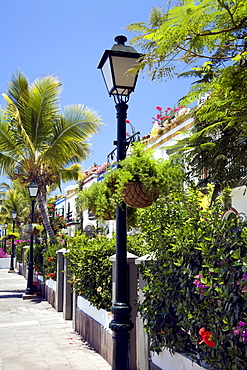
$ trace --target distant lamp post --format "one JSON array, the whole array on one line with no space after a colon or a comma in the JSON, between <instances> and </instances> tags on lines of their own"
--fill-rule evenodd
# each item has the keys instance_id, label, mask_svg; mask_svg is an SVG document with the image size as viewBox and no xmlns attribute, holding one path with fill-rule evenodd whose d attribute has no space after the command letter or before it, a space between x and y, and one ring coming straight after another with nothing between
<instances>
[{"instance_id":1,"label":"distant lamp post","mask_svg":"<svg viewBox=\"0 0 247 370\"><path fill-rule=\"evenodd\" d=\"M14 236L13 234L12 241L11 254L10 267L9 272L14 272L14 263L15 251ZM17 213L14 209L11 213L12 221L13 219L12 224L12 231L14 235L15 227L15 220L17 217Z\"/></svg>"},{"instance_id":2,"label":"distant lamp post","mask_svg":"<svg viewBox=\"0 0 247 370\"><path fill-rule=\"evenodd\" d=\"M29 257L28 266L28 270L27 287L25 291L25 296L24 294L23 298L34 295L33 275L33 242L32 225L34 221L34 213L35 199L37 195L39 188L38 184L37 184L33 181L32 183L28 185L28 190L31 200L31 223L30 227L31 231L30 240Z\"/></svg>"},{"instance_id":3,"label":"distant lamp post","mask_svg":"<svg viewBox=\"0 0 247 370\"><path fill-rule=\"evenodd\" d=\"M6 238L7 227L8 227L8 223L4 223L4 230L5 230L4 235ZM6 239L4 241L4 251L6 254Z\"/></svg>"},{"instance_id":4,"label":"distant lamp post","mask_svg":"<svg viewBox=\"0 0 247 370\"><path fill-rule=\"evenodd\" d=\"M116 301L113 303L112 310L114 317L109 326L113 332L113 359L112 370L126 370L130 368L129 352L130 336L130 332L134 326L130 319L131 308L128 301L127 252L127 213L125 203L116 205ZM129 46L124 46L127 39L125 36L118 36L114 39L116 41L111 50L106 50L103 55L98 67L102 72L103 76L109 95L113 97L116 104L117 120L117 162L123 160L126 156L126 123L129 95L134 91L137 79L138 73L128 74L129 69L136 66L141 54L137 53L135 49Z\"/></svg>"}]
</instances>

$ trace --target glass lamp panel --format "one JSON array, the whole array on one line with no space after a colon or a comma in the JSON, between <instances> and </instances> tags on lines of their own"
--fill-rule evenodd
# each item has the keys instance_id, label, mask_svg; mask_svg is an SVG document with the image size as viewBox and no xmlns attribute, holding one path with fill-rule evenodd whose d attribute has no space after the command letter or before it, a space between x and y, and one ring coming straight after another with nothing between
<instances>
[{"instance_id":1,"label":"glass lamp panel","mask_svg":"<svg viewBox=\"0 0 247 370\"><path fill-rule=\"evenodd\" d=\"M17 215L17 212L16 211L12 211L11 215L12 217L12 219L16 219Z\"/></svg>"},{"instance_id":2,"label":"glass lamp panel","mask_svg":"<svg viewBox=\"0 0 247 370\"><path fill-rule=\"evenodd\" d=\"M28 189L30 197L36 197L38 192L38 188L39 188L37 184L33 182L34 183L31 183L28 187Z\"/></svg>"},{"instance_id":3,"label":"glass lamp panel","mask_svg":"<svg viewBox=\"0 0 247 370\"><path fill-rule=\"evenodd\" d=\"M110 62L110 58L108 57L105 62L103 66L102 67L102 73L105 81L109 94L113 88L113 81L111 67Z\"/></svg>"},{"instance_id":4,"label":"glass lamp panel","mask_svg":"<svg viewBox=\"0 0 247 370\"><path fill-rule=\"evenodd\" d=\"M136 80L136 74L130 74L129 75L128 70L136 66L136 62L137 60L136 58L132 58L120 56L112 56L112 61L115 80L115 86L117 87L121 87L124 91L124 87L129 88L134 88Z\"/></svg>"}]
</instances>

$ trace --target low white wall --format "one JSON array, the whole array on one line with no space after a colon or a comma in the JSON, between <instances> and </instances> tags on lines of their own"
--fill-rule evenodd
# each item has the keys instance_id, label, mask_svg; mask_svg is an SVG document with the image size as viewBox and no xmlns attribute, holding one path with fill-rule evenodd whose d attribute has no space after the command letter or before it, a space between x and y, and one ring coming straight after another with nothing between
<instances>
[{"instance_id":1,"label":"low white wall","mask_svg":"<svg viewBox=\"0 0 247 370\"><path fill-rule=\"evenodd\" d=\"M237 187L232 190L232 207L236 209L236 211L242 215L244 220L246 220L247 216L247 190L246 186L239 186L241 187Z\"/></svg>"},{"instance_id":2,"label":"low white wall","mask_svg":"<svg viewBox=\"0 0 247 370\"><path fill-rule=\"evenodd\" d=\"M10 266L10 262L11 258L9 257L7 258L0 258L0 269L8 269Z\"/></svg>"},{"instance_id":3,"label":"low white wall","mask_svg":"<svg viewBox=\"0 0 247 370\"><path fill-rule=\"evenodd\" d=\"M184 356L178 353L176 353L173 355L169 354L171 353L166 349L164 349L159 355L155 353L151 353L152 362L158 367L162 370L201 370L206 369L193 362L191 360Z\"/></svg>"},{"instance_id":4,"label":"low white wall","mask_svg":"<svg viewBox=\"0 0 247 370\"><path fill-rule=\"evenodd\" d=\"M77 308L82 311L90 317L92 318L106 329L110 331L109 327L109 323L111 322L113 317L111 313L103 309L99 309L99 310L95 307L87 300L83 297L78 295L77 300Z\"/></svg>"},{"instance_id":5,"label":"low white wall","mask_svg":"<svg viewBox=\"0 0 247 370\"><path fill-rule=\"evenodd\" d=\"M51 289L55 292L56 292L56 281L52 280L53 279L49 279L45 281L45 284Z\"/></svg>"}]
</instances>

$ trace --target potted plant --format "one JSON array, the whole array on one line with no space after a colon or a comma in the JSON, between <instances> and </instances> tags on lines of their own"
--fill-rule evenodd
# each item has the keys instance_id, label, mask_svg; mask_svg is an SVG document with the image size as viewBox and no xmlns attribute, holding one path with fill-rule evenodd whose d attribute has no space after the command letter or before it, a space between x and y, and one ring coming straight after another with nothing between
<instances>
[{"instance_id":1,"label":"potted plant","mask_svg":"<svg viewBox=\"0 0 247 370\"><path fill-rule=\"evenodd\" d=\"M106 175L105 182L110 187L118 200L121 199L128 205L135 208L144 208L150 206L158 197L164 193L167 193L174 182L178 182L182 175L181 169L178 165L174 164L174 166L177 166L177 171L171 172L170 161L158 160L153 157L153 150L147 149L142 143L138 142L131 147L131 154L127 156L124 160L119 163L119 168L113 169ZM173 173L177 175L172 179Z\"/></svg>"}]
</instances>

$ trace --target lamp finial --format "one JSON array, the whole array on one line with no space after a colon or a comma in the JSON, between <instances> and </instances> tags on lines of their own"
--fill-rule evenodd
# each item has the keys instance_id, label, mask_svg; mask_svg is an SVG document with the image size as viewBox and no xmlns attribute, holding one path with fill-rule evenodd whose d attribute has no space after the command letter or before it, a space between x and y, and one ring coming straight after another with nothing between
<instances>
[{"instance_id":1,"label":"lamp finial","mask_svg":"<svg viewBox=\"0 0 247 370\"><path fill-rule=\"evenodd\" d=\"M121 35L117 36L116 36L114 40L117 44L120 44L125 45L125 43L127 40L127 38L125 36Z\"/></svg>"}]
</instances>

